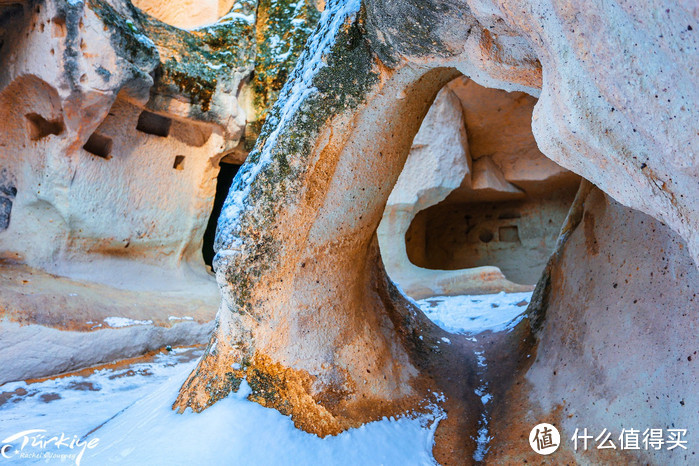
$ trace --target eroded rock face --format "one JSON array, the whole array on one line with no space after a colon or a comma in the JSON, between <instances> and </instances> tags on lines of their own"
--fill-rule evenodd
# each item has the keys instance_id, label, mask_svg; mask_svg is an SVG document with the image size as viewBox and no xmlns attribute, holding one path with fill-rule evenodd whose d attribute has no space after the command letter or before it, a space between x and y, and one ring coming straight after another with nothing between
<instances>
[{"instance_id":1,"label":"eroded rock face","mask_svg":"<svg viewBox=\"0 0 699 466\"><path fill-rule=\"evenodd\" d=\"M519 433L504 434L514 412L553 417L559 404L569 408L560 422L614 422L614 414L648 402L658 379L635 377L651 368L673 382L663 401L634 418L640 423L686 421L688 429L696 422L680 407L699 403L688 390L697 374L684 366L696 328L696 260L699 256L699 189L696 154L697 11L684 4L556 1L365 0L329 3L300 63L280 92L299 40L287 51L274 48L291 27L295 39L311 30L314 12L306 8L290 21L252 24L251 11L290 11L291 3L239 3L228 17L206 28L185 31L148 16L125 1L7 2L0 5L0 115L6 128L0 137L0 246L3 262L3 317L29 324L64 322L81 331L103 295L114 296L118 306L154 304L157 324L167 325L169 305L178 306L177 283L209 292L199 249L219 158L245 156L244 136L258 134L245 113L264 123L257 145L236 180L220 220L215 267L223 299L208 353L183 387L175 407L201 410L227 395L246 377L258 402L292 415L297 426L322 436L421 405L443 392L449 417L439 425L435 457L446 462L472 457L480 403L474 393L473 346L462 336L448 335L431 324L391 283L382 266L375 232L415 136L437 93L461 73L478 84L539 96L532 119L537 146L547 157L598 185L614 199L663 221L686 241L693 265L679 239L661 225L595 194L580 198L562 231L558 251L540 286L530 320L538 338L537 359L530 368L523 361L535 342L526 323L511 334L493 359L500 372L500 396L508 390L504 378L521 382L493 409L493 457L508 463L517 453ZM514 156L491 135L478 139L475 128L488 134L498 117L475 119L473 88L450 85L436 108L452 122L460 119L450 92L462 100L468 145L460 128L443 133L454 150L448 158L455 172L432 171L442 187L455 186L453 198L516 202L555 166L530 162L531 137ZM672 357L656 361L643 354L618 353L616 327L643 348L679 342ZM34 314L57 295L82 318L58 320L53 309ZM82 283L67 283L37 269L109 285L106 295ZM596 383L570 397L565 388L582 374ZM652 249L649 264L637 256L638 237L645 234ZM23 285L40 280L42 296L27 303ZM270 114L249 110L257 102L273 102L278 92L281 98ZM20 346L34 328L12 324L14 340ZM413 204L448 201L441 187ZM608 397L610 410L589 409L590 397ZM70 304L67 290L84 292L88 300ZM602 368L598 361L611 353L624 360ZM680 316L656 313L658 307L685 310ZM203 315L192 333L201 335L207 319ZM627 384L639 390L619 402ZM141 338L135 351L150 347L149 338ZM61 342L86 343L73 333ZM262 49L271 60L254 60ZM254 69L255 86L246 87Z\"/></svg>"},{"instance_id":2,"label":"eroded rock face","mask_svg":"<svg viewBox=\"0 0 699 466\"><path fill-rule=\"evenodd\" d=\"M391 278L412 298L418 299L437 294L449 294L506 289L516 289L516 285L506 281L500 271L493 267L483 267L466 271L450 272L424 269L413 265L408 256L405 241L407 231L416 214L420 211L443 200L467 178L471 179L471 161L460 101L447 86L442 89L433 103L412 143L410 154L390 196L377 232L383 261Z\"/></svg>"},{"instance_id":3,"label":"eroded rock face","mask_svg":"<svg viewBox=\"0 0 699 466\"><path fill-rule=\"evenodd\" d=\"M538 345L530 350L532 355L496 404L492 425L494 440L490 460L496 463L539 459L519 435L528 432L536 423L554 421L564 437L571 438L576 428L588 428L596 436L605 428L617 437L623 429L678 428L691 432L698 429L696 411L699 399L695 388L699 370L695 353L698 319L699 273L682 238L662 223L638 211L623 206L593 187L577 213L577 224L563 236L567 238L552 259L546 278L539 285L542 298L538 308L529 310L538 330ZM634 462L657 464L682 464L694 456L697 446L689 442L687 451L628 450L624 452L591 449L574 451L572 442L564 441L555 458L567 457L581 463ZM642 240L643 255L637 252Z\"/></svg>"},{"instance_id":4,"label":"eroded rock face","mask_svg":"<svg viewBox=\"0 0 699 466\"><path fill-rule=\"evenodd\" d=\"M695 261L699 263L699 222L697 170L697 135L694 110L699 102L696 62L697 58L697 12L694 6L684 3L669 6L659 2L635 3L576 2L548 0L532 2L525 8L518 2L470 2L475 15L480 18L500 18L527 42L541 64L544 77L532 125L540 149L554 161L588 179L619 201L665 222L686 240ZM615 31L613 41L601 31Z\"/></svg>"},{"instance_id":5,"label":"eroded rock face","mask_svg":"<svg viewBox=\"0 0 699 466\"><path fill-rule=\"evenodd\" d=\"M213 198L218 161L242 136L246 120L236 105L219 105L222 101L236 103L236 94L212 98L208 110L188 89L179 89L165 70L167 44L144 27L176 30L148 19L126 2L18 2L0 10L1 35L0 65L0 267L3 280L0 309L3 320L0 382L50 375L124 357L130 357L169 344L195 344L207 340L218 299L215 283L207 274L201 258L201 240ZM191 42L177 53L201 53L201 43ZM201 83L195 68L176 76ZM221 87L240 83L242 74L221 80ZM111 316L139 325L108 325Z\"/></svg>"},{"instance_id":6,"label":"eroded rock face","mask_svg":"<svg viewBox=\"0 0 699 466\"><path fill-rule=\"evenodd\" d=\"M141 10L163 22L182 29L191 29L212 24L216 22L230 11L235 2L232 0L211 0L203 1L187 0L163 2L158 0L134 0L133 4Z\"/></svg>"},{"instance_id":7,"label":"eroded rock face","mask_svg":"<svg viewBox=\"0 0 699 466\"><path fill-rule=\"evenodd\" d=\"M236 103L236 94L216 87L210 97L196 92L195 86L179 88L181 78L203 86L206 82L193 65L182 73L169 66L173 52L164 52L173 42L181 39L174 30L145 17L127 3L92 2L85 4L49 3L25 9L17 29L8 33L2 52L4 85L0 93L3 110L3 170L16 179L12 219L0 240L3 256L36 267L68 273L71 264L113 258L128 258L168 269L178 268L181 263L200 263L200 243L214 191L218 159L242 137L246 118ZM212 67L218 56L203 47L203 37L197 36L189 41L189 52L181 48L174 53L207 54ZM238 87L248 64L241 60L239 73L220 82L220 88ZM96 279L95 270L86 272ZM167 42L157 41L167 35Z\"/></svg>"},{"instance_id":8,"label":"eroded rock face","mask_svg":"<svg viewBox=\"0 0 699 466\"><path fill-rule=\"evenodd\" d=\"M699 98L696 91L697 13L689 5L681 4L669 8L657 2L628 4L547 0L527 3L478 1L463 3L444 1L367 2L368 30L378 54L385 63L400 63L401 57L415 63L437 62L443 66L454 66L481 85L509 90L518 89L539 97L532 126L540 149L555 162L588 179L625 204L643 211L666 222L686 239L695 259L699 256L697 241L696 149L697 141L693 113ZM617 41L610 41L601 31L620 31ZM405 34L410 29L414 35L409 41ZM411 21L421 27L408 27Z\"/></svg>"},{"instance_id":9,"label":"eroded rock face","mask_svg":"<svg viewBox=\"0 0 699 466\"><path fill-rule=\"evenodd\" d=\"M327 5L318 32L310 41L299 66L268 117L256 151L252 152L235 181L219 222L218 251L215 264L224 299L215 334L205 356L185 384L174 407L202 410L237 388L240 379L245 376L253 389L252 398L292 416L297 426L320 435L332 434L390 413L399 413L435 396L436 380L449 378L446 370L474 357L465 339L457 337L448 345L445 333L432 324L397 292L381 268L375 232L390 190L399 174L412 139L438 90L457 74L452 70L438 70L423 78L424 70L383 70L374 59L356 21L357 3ZM462 406L479 403L477 397L467 389L466 378L459 378L447 389L453 408L465 414L445 421L468 439L475 421ZM464 441L457 449L474 448L473 440ZM442 354L436 365L429 355ZM380 115L384 124L375 124Z\"/></svg>"},{"instance_id":10,"label":"eroded rock face","mask_svg":"<svg viewBox=\"0 0 699 466\"><path fill-rule=\"evenodd\" d=\"M8 228L10 221L13 201L16 196L17 190L12 176L8 173L6 169L3 169L0 173L0 231Z\"/></svg>"},{"instance_id":11,"label":"eroded rock face","mask_svg":"<svg viewBox=\"0 0 699 466\"><path fill-rule=\"evenodd\" d=\"M287 3L266 14L264 24L257 24L257 2L221 3L222 12L204 28L186 31L148 15L125 0L18 2L0 4L0 250L0 267L6 280L0 300L0 313L5 320L36 326L28 333L60 347L67 340L77 344L62 351L33 356L36 364L10 367L9 363L27 341L26 334L8 325L0 383L19 377L36 377L138 354L166 344L205 342L220 299L217 287L202 261L202 239L212 207L220 159L240 164L245 158L246 127L264 110L254 108L256 95L274 91L265 83L252 87L251 80L260 43L289 32L292 20L299 41L314 19L303 9L290 19ZM163 2L140 5L178 26L205 21L183 4L166 11ZM276 51L285 56L264 67L271 82L293 64L299 50L284 50L281 44ZM112 328L102 319L114 316L150 323L125 330ZM119 340L118 333L136 332L138 343L114 348L100 342ZM90 339L52 331L91 332L94 351L86 352L78 347ZM271 34L267 21L276 25Z\"/></svg>"}]
</instances>

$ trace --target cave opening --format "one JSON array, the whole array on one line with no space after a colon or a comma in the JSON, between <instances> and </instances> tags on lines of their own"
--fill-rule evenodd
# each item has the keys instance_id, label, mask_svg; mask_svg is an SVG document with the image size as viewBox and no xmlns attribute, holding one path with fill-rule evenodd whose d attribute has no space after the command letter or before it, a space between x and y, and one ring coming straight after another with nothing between
<instances>
[{"instance_id":1,"label":"cave opening","mask_svg":"<svg viewBox=\"0 0 699 466\"><path fill-rule=\"evenodd\" d=\"M27 122L27 126L30 138L33 142L44 138L50 135L60 135L64 129L64 125L62 119L49 120L36 113L30 113L25 115Z\"/></svg>"},{"instance_id":2,"label":"cave opening","mask_svg":"<svg viewBox=\"0 0 699 466\"><path fill-rule=\"evenodd\" d=\"M219 163L220 169L217 180L214 202L207 226L203 237L202 254L206 265L211 268L215 254L214 247L217 224L223 206L233 181L241 165L233 163L227 163L222 161Z\"/></svg>"},{"instance_id":3,"label":"cave opening","mask_svg":"<svg viewBox=\"0 0 699 466\"><path fill-rule=\"evenodd\" d=\"M181 155L176 155L173 164L173 169L182 171L183 169L184 171L184 166L185 156Z\"/></svg>"},{"instance_id":4,"label":"cave opening","mask_svg":"<svg viewBox=\"0 0 699 466\"><path fill-rule=\"evenodd\" d=\"M504 291L522 291L536 284L555 246L558 235L580 183L580 177L556 164L539 151L531 129L532 111L538 99L521 92L510 92L481 86L464 75L451 81L440 91L415 136L405 165L389 199L378 232L382 257L389 276L414 298L421 299L434 294L477 294ZM489 278L480 278L478 271L485 273Z\"/></svg>"},{"instance_id":5,"label":"cave opening","mask_svg":"<svg viewBox=\"0 0 699 466\"><path fill-rule=\"evenodd\" d=\"M509 281L524 285L535 285L539 278L555 246L559 231L577 191L577 183L563 183L559 186L549 186L550 191L540 195L529 196L523 199L494 202L462 202L450 198L417 214L406 233L406 249L410 261L419 267L436 270L455 270L486 266L497 266Z\"/></svg>"}]
</instances>

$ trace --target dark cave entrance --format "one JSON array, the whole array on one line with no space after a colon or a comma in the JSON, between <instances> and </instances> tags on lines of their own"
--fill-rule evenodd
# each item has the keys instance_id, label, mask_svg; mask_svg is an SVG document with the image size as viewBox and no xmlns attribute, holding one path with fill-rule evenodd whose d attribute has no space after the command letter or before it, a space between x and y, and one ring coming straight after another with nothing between
<instances>
[{"instance_id":1,"label":"dark cave entrance","mask_svg":"<svg viewBox=\"0 0 699 466\"><path fill-rule=\"evenodd\" d=\"M536 284L556 243L560 229L575 196L579 182L576 176L566 176L560 183L542 182L543 193L530 193L523 199L494 202L481 201L461 202L454 196L417 214L406 234L406 248L410 261L419 267L436 270L455 270L486 266L497 266L509 281L524 285Z\"/></svg>"},{"instance_id":2,"label":"dark cave entrance","mask_svg":"<svg viewBox=\"0 0 699 466\"><path fill-rule=\"evenodd\" d=\"M241 165L237 164L220 162L220 170L217 179L216 193L212 210L204 235L203 240L202 252L204 261L207 266L211 266L215 255L214 246L217 224L222 208L232 183Z\"/></svg>"}]
</instances>

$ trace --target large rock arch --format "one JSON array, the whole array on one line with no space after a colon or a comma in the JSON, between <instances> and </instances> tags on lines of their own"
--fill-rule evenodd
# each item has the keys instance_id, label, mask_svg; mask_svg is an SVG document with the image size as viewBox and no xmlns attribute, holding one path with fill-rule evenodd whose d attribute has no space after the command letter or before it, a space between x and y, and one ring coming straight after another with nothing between
<instances>
[{"instance_id":1,"label":"large rock arch","mask_svg":"<svg viewBox=\"0 0 699 466\"><path fill-rule=\"evenodd\" d=\"M327 17L320 34L316 35L293 78L268 118L277 124L268 126L234 184L219 222L218 249L215 265L224 296L214 337L203 360L184 386L176 405L201 410L237 388L243 376L251 383L254 399L292 415L297 426L324 436L383 416L405 411L439 388L439 377L446 378L444 370L470 358L465 342L448 345L440 339L448 335L432 324L396 290L382 269L375 233L387 199L409 151L411 141L438 90L458 73L455 69L408 66L390 70L377 63L362 35L356 15L358 5L352 2ZM460 400L468 399L463 381L454 384ZM432 360L435 353L442 354L437 365Z\"/></svg>"},{"instance_id":2,"label":"large rock arch","mask_svg":"<svg viewBox=\"0 0 699 466\"><path fill-rule=\"evenodd\" d=\"M473 365L469 343L460 337L443 343L444 333L429 323L387 280L378 255L375 233L384 205L409 150L410 141L438 90L459 71L483 84L541 94L533 124L538 143L550 158L594 182L619 200L663 220L683 236L697 260L694 164L675 158L671 149L658 151L646 117L635 115L629 103L645 103L632 84L616 86L614 73L579 84L581 92L573 92L577 75L595 73L574 34L560 31L574 22L587 32L609 24L596 18L579 19L577 8L542 2L523 11L516 4L470 6L450 1L353 2L329 4L296 69L265 125L256 148L237 176L219 222L215 266L223 297L215 332L203 360L182 387L174 408L201 410L237 389L244 377L253 388L252 399L291 415L297 426L323 436L406 408L436 389L445 393L448 416L441 434L454 442L438 443L437 459L463 458L461 453L472 452L476 402L469 386ZM532 344L526 322L505 339L523 358ZM684 113L680 122L662 126L683 141L695 140ZM585 188L563 231L564 240L578 224ZM538 308L533 310L534 330L540 331L547 293L540 289ZM640 7L617 18L629 29L635 29L643 12ZM509 370L527 371L527 363L499 361L502 379ZM610 59L626 59L622 50L604 46L599 49ZM677 92L688 101L696 100L696 92L684 87ZM689 77L693 73L680 63L672 74ZM671 64L682 60L684 50L666 57ZM676 22L695 21L689 13L680 12ZM645 77L656 86L666 79ZM613 104L616 115L600 112ZM642 38L645 44L656 43L649 35ZM621 141L614 130L630 136Z\"/></svg>"}]
</instances>

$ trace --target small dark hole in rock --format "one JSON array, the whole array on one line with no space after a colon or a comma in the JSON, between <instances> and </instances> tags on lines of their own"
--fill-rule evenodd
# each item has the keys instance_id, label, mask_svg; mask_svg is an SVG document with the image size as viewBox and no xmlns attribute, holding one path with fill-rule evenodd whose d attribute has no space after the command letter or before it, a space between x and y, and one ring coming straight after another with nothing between
<instances>
[{"instance_id":1,"label":"small dark hole in rock","mask_svg":"<svg viewBox=\"0 0 699 466\"><path fill-rule=\"evenodd\" d=\"M105 159L111 159L112 139L101 135L97 133L93 133L83 147L86 151L92 154Z\"/></svg>"},{"instance_id":2,"label":"small dark hole in rock","mask_svg":"<svg viewBox=\"0 0 699 466\"><path fill-rule=\"evenodd\" d=\"M185 156L180 155L176 155L174 160L173 169L178 170L183 170L184 168L184 162Z\"/></svg>"},{"instance_id":3,"label":"small dark hole in rock","mask_svg":"<svg viewBox=\"0 0 699 466\"><path fill-rule=\"evenodd\" d=\"M172 122L172 119L144 110L139 117L136 129L147 134L163 137L168 137Z\"/></svg>"},{"instance_id":4,"label":"small dark hole in rock","mask_svg":"<svg viewBox=\"0 0 699 466\"><path fill-rule=\"evenodd\" d=\"M484 243L488 243L493 240L494 236L492 232L487 230L484 230L479 233L479 240Z\"/></svg>"},{"instance_id":5,"label":"small dark hole in rock","mask_svg":"<svg viewBox=\"0 0 699 466\"><path fill-rule=\"evenodd\" d=\"M28 122L27 126L30 139L34 141L39 140L52 134L54 135L58 135L62 133L64 129L64 125L61 119L52 120L48 120L36 113L31 113L24 115Z\"/></svg>"}]
</instances>

